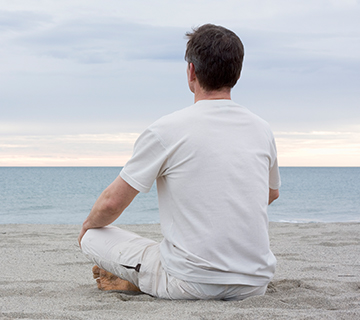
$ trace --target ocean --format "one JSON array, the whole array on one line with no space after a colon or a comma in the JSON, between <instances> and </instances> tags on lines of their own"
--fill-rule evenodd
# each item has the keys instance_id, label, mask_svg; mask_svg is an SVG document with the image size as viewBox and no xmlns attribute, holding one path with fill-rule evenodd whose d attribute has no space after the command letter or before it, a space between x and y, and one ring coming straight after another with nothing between
<instances>
[{"instance_id":1,"label":"ocean","mask_svg":"<svg viewBox=\"0 0 360 320\"><path fill-rule=\"evenodd\" d=\"M114 180L121 170L121 167L0 167L0 224L81 224L86 217L97 198L106 187ZM353 221L360 222L360 167L280 167L282 183L280 190L280 198L270 205L268 212L270 221L302 223L321 222L348 222ZM155 184L148 194L140 193L115 223L121 224L144 224L159 223L159 218L156 188Z\"/></svg>"}]
</instances>

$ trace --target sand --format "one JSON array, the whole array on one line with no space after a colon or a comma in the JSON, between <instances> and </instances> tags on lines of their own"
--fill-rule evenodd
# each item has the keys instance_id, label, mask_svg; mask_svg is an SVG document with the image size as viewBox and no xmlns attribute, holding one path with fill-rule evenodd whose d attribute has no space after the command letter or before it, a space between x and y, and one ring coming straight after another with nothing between
<instances>
[{"instance_id":1,"label":"sand","mask_svg":"<svg viewBox=\"0 0 360 320\"><path fill-rule=\"evenodd\" d=\"M83 255L77 245L79 226L59 225L0 225L0 319L200 319L360 319L360 223L296 224L270 223L272 249L278 260L277 271L265 296L251 298L238 302L210 301L170 301L158 299L144 294L129 294L114 291L106 292L98 290L91 272L92 265ZM161 240L159 225L137 225L124 227L156 240Z\"/></svg>"}]
</instances>

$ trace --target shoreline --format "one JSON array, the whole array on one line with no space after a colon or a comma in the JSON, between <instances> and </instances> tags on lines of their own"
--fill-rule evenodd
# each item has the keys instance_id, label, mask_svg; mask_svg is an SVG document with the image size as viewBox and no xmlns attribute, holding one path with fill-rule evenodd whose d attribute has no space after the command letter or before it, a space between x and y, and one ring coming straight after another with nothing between
<instances>
[{"instance_id":1,"label":"shoreline","mask_svg":"<svg viewBox=\"0 0 360 320\"><path fill-rule=\"evenodd\" d=\"M274 224L306 225L317 224L360 224L360 219L356 220L342 221L317 221L311 220L312 221L291 220L287 220L275 221L269 220L269 225ZM48 226L52 227L61 226L67 226L71 228L76 227L81 228L81 223L77 224L71 223L67 224L67 223L0 223L0 228L3 226ZM160 222L153 222L149 223L113 223L113 225L126 228L135 228L139 226L145 227L148 226L152 226L156 225L160 226ZM85 221L86 215L84 219Z\"/></svg>"},{"instance_id":2,"label":"shoreline","mask_svg":"<svg viewBox=\"0 0 360 320\"><path fill-rule=\"evenodd\" d=\"M220 319L351 319L360 318L360 222L293 223L279 222L270 222L270 240L272 250L278 260L275 278L270 282L266 295L261 297L253 297L239 302L209 301L170 301L158 299L144 294L131 295L121 292L103 292L98 290L91 272L92 265L81 252L77 244L77 236L81 225L0 224L0 266L2 273L0 284L0 319L120 319ZM141 225L121 225L121 227L158 241L162 238L159 224L145 224Z\"/></svg>"}]
</instances>

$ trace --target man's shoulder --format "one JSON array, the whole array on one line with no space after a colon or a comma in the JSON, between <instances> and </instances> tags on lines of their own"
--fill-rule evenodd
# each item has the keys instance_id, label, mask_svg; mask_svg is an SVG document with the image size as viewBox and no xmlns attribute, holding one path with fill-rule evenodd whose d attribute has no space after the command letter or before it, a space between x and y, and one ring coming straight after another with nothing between
<instances>
[{"instance_id":1,"label":"man's shoulder","mask_svg":"<svg viewBox=\"0 0 360 320\"><path fill-rule=\"evenodd\" d=\"M154 130L156 129L167 128L170 126L174 126L182 124L184 124L184 119L191 117L191 114L193 110L193 105L180 109L168 114L161 117L150 125L148 129Z\"/></svg>"},{"instance_id":2,"label":"man's shoulder","mask_svg":"<svg viewBox=\"0 0 360 320\"><path fill-rule=\"evenodd\" d=\"M267 128L270 129L270 124L264 119L259 115L252 111L244 107L241 108L243 108L243 112L246 113L247 117L249 117L252 121L254 123Z\"/></svg>"}]
</instances>

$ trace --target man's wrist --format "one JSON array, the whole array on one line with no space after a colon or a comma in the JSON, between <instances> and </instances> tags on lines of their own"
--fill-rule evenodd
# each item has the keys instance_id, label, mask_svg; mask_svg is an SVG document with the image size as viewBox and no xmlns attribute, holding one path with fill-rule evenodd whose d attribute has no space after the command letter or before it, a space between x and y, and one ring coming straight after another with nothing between
<instances>
[{"instance_id":1,"label":"man's wrist","mask_svg":"<svg viewBox=\"0 0 360 320\"><path fill-rule=\"evenodd\" d=\"M91 229L91 224L87 218L83 223L82 228L85 232L90 229Z\"/></svg>"}]
</instances>

